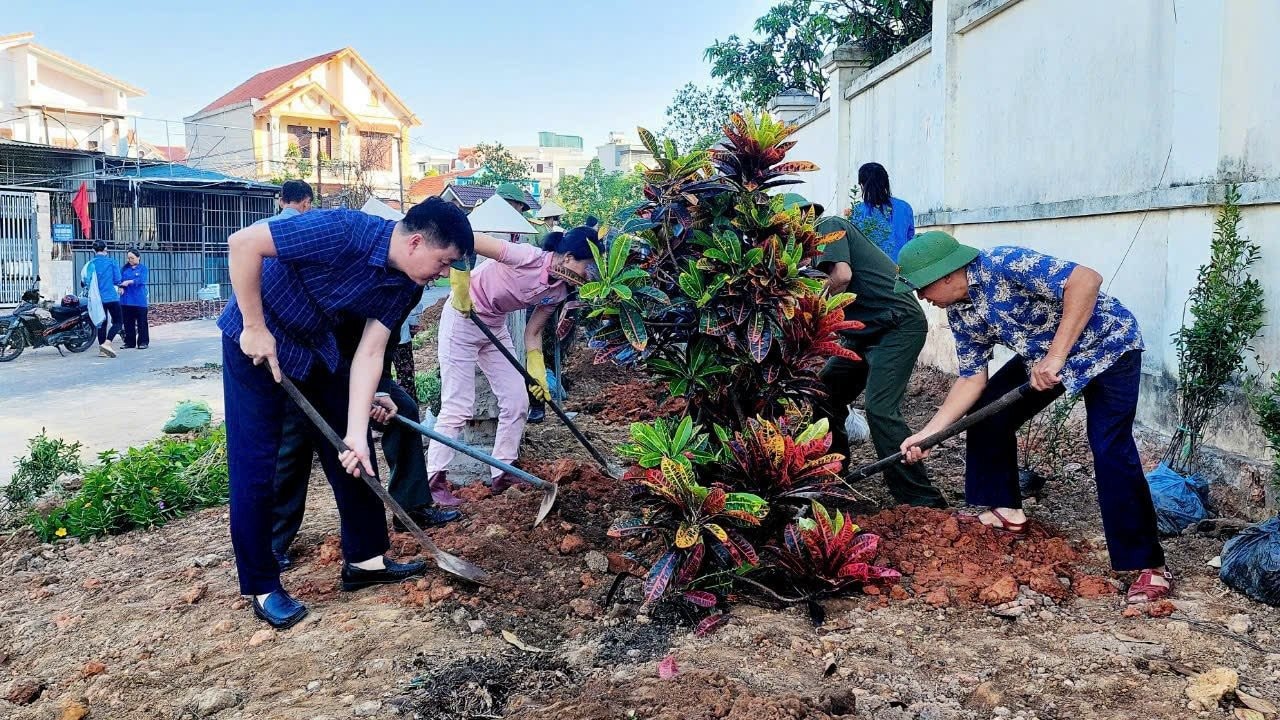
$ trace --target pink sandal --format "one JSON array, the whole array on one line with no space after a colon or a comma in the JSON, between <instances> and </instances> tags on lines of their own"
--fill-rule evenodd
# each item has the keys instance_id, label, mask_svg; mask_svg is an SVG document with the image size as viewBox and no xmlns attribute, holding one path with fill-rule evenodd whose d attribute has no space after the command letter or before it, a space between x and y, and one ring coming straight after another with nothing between
<instances>
[{"instance_id":1,"label":"pink sandal","mask_svg":"<svg viewBox=\"0 0 1280 720\"><path fill-rule=\"evenodd\" d=\"M1153 579L1157 571L1148 569L1143 571L1135 582L1131 585L1126 594L1126 604L1140 604L1154 602L1165 598L1171 593L1173 577L1167 570L1159 573L1169 585L1154 584Z\"/></svg>"}]
</instances>

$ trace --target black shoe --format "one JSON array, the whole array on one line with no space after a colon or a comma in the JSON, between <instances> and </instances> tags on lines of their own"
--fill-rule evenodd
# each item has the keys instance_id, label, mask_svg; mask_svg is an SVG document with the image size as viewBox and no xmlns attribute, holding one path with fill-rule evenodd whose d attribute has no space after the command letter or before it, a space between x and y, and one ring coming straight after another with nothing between
<instances>
[{"instance_id":1,"label":"black shoe","mask_svg":"<svg viewBox=\"0 0 1280 720\"><path fill-rule=\"evenodd\" d=\"M527 423L537 424L542 423L545 419L545 409L541 407L534 407L529 410L527 417Z\"/></svg>"},{"instance_id":2,"label":"black shoe","mask_svg":"<svg viewBox=\"0 0 1280 720\"><path fill-rule=\"evenodd\" d=\"M407 563L398 563L384 558L386 568L377 570L363 570L349 563L345 563L341 572L342 586L342 591L355 591L373 585L398 583L415 576L423 574L427 568L424 561L415 561Z\"/></svg>"},{"instance_id":3,"label":"black shoe","mask_svg":"<svg viewBox=\"0 0 1280 720\"><path fill-rule=\"evenodd\" d=\"M282 589L273 592L269 595L264 603L260 603L256 597L253 598L252 605L255 616L265 621L276 629L282 630L291 627L304 618L308 613L307 607L295 599Z\"/></svg>"},{"instance_id":4,"label":"black shoe","mask_svg":"<svg viewBox=\"0 0 1280 720\"><path fill-rule=\"evenodd\" d=\"M430 528L442 526L450 522L457 521L461 516L460 511L453 509L425 506L414 508L407 511L412 520L421 528ZM408 528L400 521L399 517L393 516L392 523L393 529L397 532L408 532Z\"/></svg>"},{"instance_id":5,"label":"black shoe","mask_svg":"<svg viewBox=\"0 0 1280 720\"><path fill-rule=\"evenodd\" d=\"M293 566L292 560L284 553L274 553L274 556L278 564L280 573L286 571L292 568Z\"/></svg>"},{"instance_id":6,"label":"black shoe","mask_svg":"<svg viewBox=\"0 0 1280 720\"><path fill-rule=\"evenodd\" d=\"M137 349L142 350L148 349L149 345L144 343L137 346Z\"/></svg>"}]
</instances>

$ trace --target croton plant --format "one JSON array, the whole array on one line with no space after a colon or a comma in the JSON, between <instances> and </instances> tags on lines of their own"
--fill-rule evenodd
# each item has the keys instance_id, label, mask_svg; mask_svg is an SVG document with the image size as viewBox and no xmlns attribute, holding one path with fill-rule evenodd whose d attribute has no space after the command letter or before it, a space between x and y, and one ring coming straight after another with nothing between
<instances>
[{"instance_id":1,"label":"croton plant","mask_svg":"<svg viewBox=\"0 0 1280 720\"><path fill-rule=\"evenodd\" d=\"M859 358L837 341L840 332L862 326L843 317L852 295L825 296L821 273L812 267L824 244L840 237L818 233L813 211L785 208L775 189L798 182L793 174L817 169L812 163L786 161L795 127L763 115L733 115L722 143L713 149L682 154L669 138L660 142L644 129L638 130L657 167L644 170L644 202L631 209L607 250L596 254L601 277L580 289L597 323L590 340L598 361L638 367L665 383L671 395L688 399L686 416L632 425L632 442L619 451L636 463L623 479L636 485L639 515L615 523L609 533L615 537L656 533L668 543L652 566L644 588L647 604L675 594L702 608L716 608L744 578L759 586L751 576L823 592L843 591L855 583L892 582L897 573L871 565L877 542L837 512L833 515L821 504L852 495L840 476L842 456L830 452L831 437L826 419L814 420L813 408L824 394L818 375L828 357Z\"/></svg>"}]
</instances>

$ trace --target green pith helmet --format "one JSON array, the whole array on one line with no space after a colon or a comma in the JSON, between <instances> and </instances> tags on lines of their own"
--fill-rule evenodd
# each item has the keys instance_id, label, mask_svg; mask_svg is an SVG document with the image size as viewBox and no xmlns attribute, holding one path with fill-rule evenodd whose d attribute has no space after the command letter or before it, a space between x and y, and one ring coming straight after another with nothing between
<instances>
[{"instance_id":1,"label":"green pith helmet","mask_svg":"<svg viewBox=\"0 0 1280 720\"><path fill-rule=\"evenodd\" d=\"M960 243L948 233L934 230L918 235L906 244L899 253L899 277L895 288L896 292L906 292L923 288L972 262L980 254L977 249Z\"/></svg>"},{"instance_id":2,"label":"green pith helmet","mask_svg":"<svg viewBox=\"0 0 1280 720\"><path fill-rule=\"evenodd\" d=\"M529 207L524 190L517 184L513 182L504 182L497 187L496 193L506 200L521 204L527 210Z\"/></svg>"},{"instance_id":3,"label":"green pith helmet","mask_svg":"<svg viewBox=\"0 0 1280 720\"><path fill-rule=\"evenodd\" d=\"M817 203L811 202L802 196L796 193L786 193L781 196L783 198L784 208L788 210L795 208L813 208L816 215L821 216L824 211L823 205Z\"/></svg>"}]
</instances>

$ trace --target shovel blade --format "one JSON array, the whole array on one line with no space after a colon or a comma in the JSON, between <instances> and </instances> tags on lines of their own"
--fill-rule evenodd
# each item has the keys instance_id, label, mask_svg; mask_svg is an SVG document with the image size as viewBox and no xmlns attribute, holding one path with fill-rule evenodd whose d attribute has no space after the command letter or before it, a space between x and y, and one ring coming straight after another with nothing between
<instances>
[{"instance_id":1,"label":"shovel blade","mask_svg":"<svg viewBox=\"0 0 1280 720\"><path fill-rule=\"evenodd\" d=\"M543 491L543 496L539 512L532 527L538 527L546 518L553 508L556 502L558 494L558 486L554 484L549 484Z\"/></svg>"},{"instance_id":2,"label":"shovel blade","mask_svg":"<svg viewBox=\"0 0 1280 720\"><path fill-rule=\"evenodd\" d=\"M483 584L487 578L487 573L480 568L460 558L437 548L434 557L437 565L441 570L479 584Z\"/></svg>"}]
</instances>

